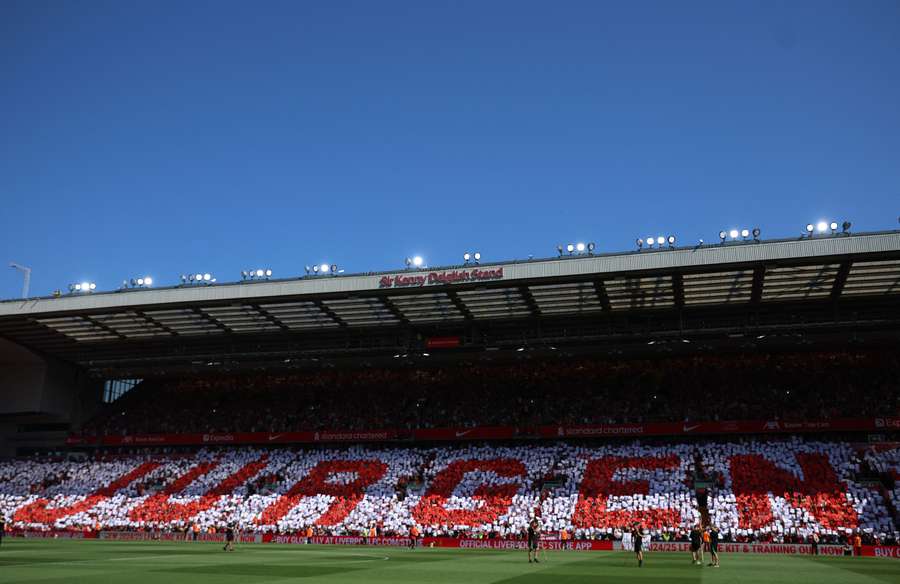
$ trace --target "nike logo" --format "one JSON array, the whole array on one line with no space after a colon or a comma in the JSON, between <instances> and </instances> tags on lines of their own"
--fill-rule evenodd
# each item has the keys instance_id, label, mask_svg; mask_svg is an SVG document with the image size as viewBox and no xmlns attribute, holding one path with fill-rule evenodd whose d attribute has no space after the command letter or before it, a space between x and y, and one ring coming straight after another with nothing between
<instances>
[{"instance_id":1,"label":"nike logo","mask_svg":"<svg viewBox=\"0 0 900 584\"><path fill-rule=\"evenodd\" d=\"M282 436L284 434L273 434L275 435L270 434L268 437L268 440L271 441L275 440Z\"/></svg>"},{"instance_id":2,"label":"nike logo","mask_svg":"<svg viewBox=\"0 0 900 584\"><path fill-rule=\"evenodd\" d=\"M460 431L455 432L455 436L457 437L461 437L466 435L470 433L472 430L470 429L465 431L459 432Z\"/></svg>"},{"instance_id":3,"label":"nike logo","mask_svg":"<svg viewBox=\"0 0 900 584\"><path fill-rule=\"evenodd\" d=\"M692 426L684 425L683 427L683 431L685 432L689 432L699 427L700 425L701 424L697 424Z\"/></svg>"}]
</instances>

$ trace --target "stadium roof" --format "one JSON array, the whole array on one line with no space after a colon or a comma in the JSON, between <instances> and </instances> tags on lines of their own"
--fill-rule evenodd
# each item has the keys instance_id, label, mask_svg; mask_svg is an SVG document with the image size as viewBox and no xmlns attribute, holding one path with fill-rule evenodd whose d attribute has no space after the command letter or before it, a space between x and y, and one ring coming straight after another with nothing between
<instances>
[{"instance_id":1,"label":"stadium roof","mask_svg":"<svg viewBox=\"0 0 900 584\"><path fill-rule=\"evenodd\" d=\"M517 345L631 341L712 333L731 335L738 331L766 334L782 331L883 329L896 332L900 291L900 231L760 242L744 241L613 254L575 255L549 259L347 275L311 276L278 280L108 292L0 302L0 336L43 354L80 364L98 375L132 374L174 367L234 363L325 354L381 355L425 348L428 336L459 335L462 346L489 348Z\"/></svg>"}]
</instances>

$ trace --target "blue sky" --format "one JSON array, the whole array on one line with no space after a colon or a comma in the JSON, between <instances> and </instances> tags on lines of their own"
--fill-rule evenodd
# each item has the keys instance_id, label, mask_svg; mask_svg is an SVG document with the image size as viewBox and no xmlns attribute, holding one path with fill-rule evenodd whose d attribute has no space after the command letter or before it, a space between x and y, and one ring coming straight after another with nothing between
<instances>
[{"instance_id":1,"label":"blue sky","mask_svg":"<svg viewBox=\"0 0 900 584\"><path fill-rule=\"evenodd\" d=\"M809 219L850 219L856 230L896 229L900 204L900 1L882 0L762 2L530 1L128 2L2 1L0 13L0 262L14 260L33 267L32 293L41 295L88 278L105 290L138 273L172 285L184 271L211 271L222 281L236 279L242 267L269 266L281 277L301 274L306 263L328 261L352 272L401 268L404 256L420 252L431 265L456 263L465 249L479 249L487 260L550 256L559 242L591 240L603 251L631 250L636 236L675 233L683 243L715 239L720 228L761 226L765 237L796 236ZM5 265L0 275L0 298L17 297L22 279Z\"/></svg>"}]
</instances>

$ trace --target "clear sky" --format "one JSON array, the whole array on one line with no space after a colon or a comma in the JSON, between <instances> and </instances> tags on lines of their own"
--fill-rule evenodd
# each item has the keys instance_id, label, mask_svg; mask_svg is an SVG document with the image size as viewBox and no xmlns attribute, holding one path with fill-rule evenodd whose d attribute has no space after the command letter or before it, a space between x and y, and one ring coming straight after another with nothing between
<instances>
[{"instance_id":1,"label":"clear sky","mask_svg":"<svg viewBox=\"0 0 900 584\"><path fill-rule=\"evenodd\" d=\"M693 1L290 1L1 1L0 9L0 298L18 296L22 278L5 264L11 259L32 267L35 296L87 278L107 290L140 273L172 285L184 271L211 271L221 281L238 279L241 268L269 265L278 277L300 275L308 262L335 262L349 272L401 268L405 257L419 252L432 265L457 263L466 249L482 251L485 260L551 256L558 242L593 240L602 252L632 249L637 236L675 233L683 243L715 240L720 228L761 226L764 237L795 236L810 219L850 219L856 230L896 229L900 206L900 3L895 0Z\"/></svg>"}]
</instances>

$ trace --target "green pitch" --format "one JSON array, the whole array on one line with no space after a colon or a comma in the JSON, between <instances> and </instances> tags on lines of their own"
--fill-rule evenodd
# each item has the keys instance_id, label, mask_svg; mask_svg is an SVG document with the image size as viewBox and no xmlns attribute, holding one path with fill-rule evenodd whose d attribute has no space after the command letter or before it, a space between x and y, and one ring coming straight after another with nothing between
<instances>
[{"instance_id":1,"label":"green pitch","mask_svg":"<svg viewBox=\"0 0 900 584\"><path fill-rule=\"evenodd\" d=\"M518 584L541 583L565 584L611 582L624 583L688 584L705 582L779 584L805 584L900 583L900 561L870 558L821 558L750 555L723 555L721 569L692 566L687 554L647 553L644 568L636 568L631 554L620 552L548 552L542 564L528 564L524 552L484 550L408 549L380 547L239 545L235 552L225 553L218 544L200 543L123 542L5 539L0 550L0 583L75 584L79 583L174 584L234 584L311 582L328 584L405 583Z\"/></svg>"}]
</instances>

